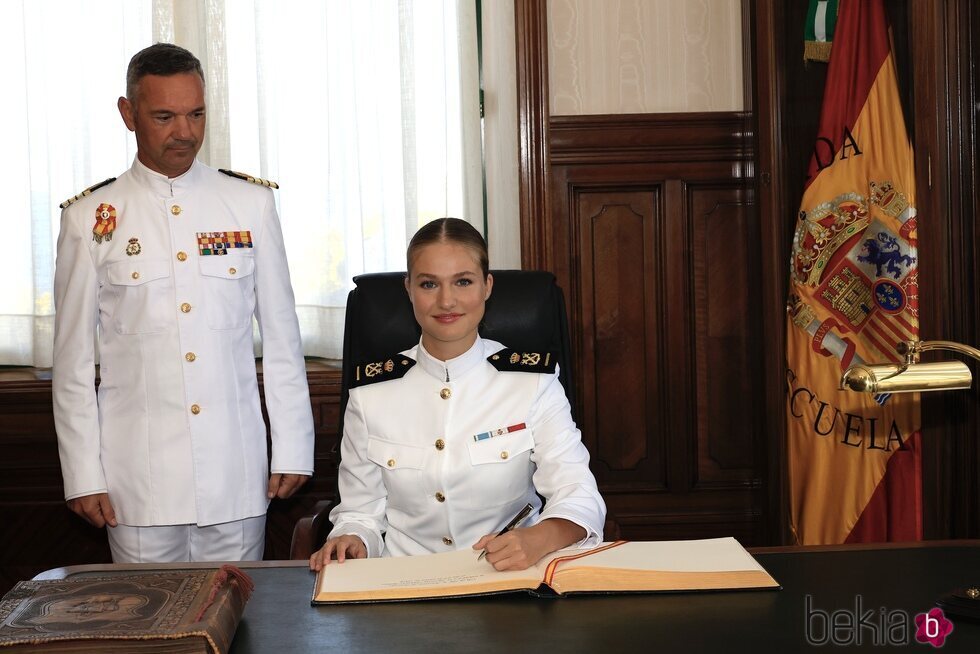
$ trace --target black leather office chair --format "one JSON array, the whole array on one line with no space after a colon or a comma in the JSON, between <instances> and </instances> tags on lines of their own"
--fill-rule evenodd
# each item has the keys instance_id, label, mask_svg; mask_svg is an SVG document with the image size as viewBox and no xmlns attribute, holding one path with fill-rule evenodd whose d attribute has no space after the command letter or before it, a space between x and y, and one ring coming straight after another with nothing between
<instances>
[{"instance_id":1,"label":"black leather office chair","mask_svg":"<svg viewBox=\"0 0 980 654\"><path fill-rule=\"evenodd\" d=\"M559 377L574 412L574 391L567 317L563 295L552 273L540 271L501 270L492 272L494 283L480 332L484 338L495 340L516 351L550 352L558 357ZM360 363L382 360L418 344L420 333L404 284L404 272L363 274L354 278L355 288L348 294L343 350L342 387L339 434L343 433L343 416L355 367Z\"/></svg>"},{"instance_id":2,"label":"black leather office chair","mask_svg":"<svg viewBox=\"0 0 980 654\"><path fill-rule=\"evenodd\" d=\"M557 357L560 379L576 418L570 342L564 297L552 273L541 271L500 270L491 272L495 281L479 333L485 338L495 340L517 351L550 352ZM419 343L420 333L404 284L405 272L363 274L354 278L355 287L348 295L344 336L339 434L343 435L343 420L355 367L361 363L384 360ZM291 558L306 558L323 542L331 527L326 515L333 503L322 500L315 508L315 513L300 520L294 530ZM607 521L607 538L618 538L619 527Z\"/></svg>"}]
</instances>

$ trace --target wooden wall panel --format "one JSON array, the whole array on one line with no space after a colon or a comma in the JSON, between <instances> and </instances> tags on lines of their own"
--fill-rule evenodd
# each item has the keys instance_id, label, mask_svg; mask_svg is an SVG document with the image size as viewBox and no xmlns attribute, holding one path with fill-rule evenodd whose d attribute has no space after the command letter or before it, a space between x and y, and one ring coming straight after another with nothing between
<instances>
[{"instance_id":1,"label":"wooden wall panel","mask_svg":"<svg viewBox=\"0 0 980 654\"><path fill-rule=\"evenodd\" d=\"M581 380L584 395L596 399L583 406L583 423L589 425L587 432L594 435L591 450L595 467L601 467L607 476L615 475L632 481L643 480L650 488L663 488L666 480L663 467L665 441L660 420L664 407L658 392L658 380L651 379L651 371L659 369L659 352L647 346L652 343L663 303L655 300L662 292L655 277L656 253L652 247L658 189L641 192L623 192L594 190L575 194L575 214L579 235L576 249L580 256L579 297L582 342L593 345L582 349Z\"/></svg>"},{"instance_id":2,"label":"wooden wall panel","mask_svg":"<svg viewBox=\"0 0 980 654\"><path fill-rule=\"evenodd\" d=\"M42 377L23 381L0 381L0 594L4 593L18 580L27 579L44 570L67 565L110 562L110 556L104 530L93 528L69 511L65 504L52 410L50 380ZM313 505L320 500L333 498L336 490L336 453L340 384L340 372L319 367L308 372L315 431L314 478L289 499L273 501L268 512L265 559L287 559L293 527L298 519L312 512Z\"/></svg>"},{"instance_id":3,"label":"wooden wall panel","mask_svg":"<svg viewBox=\"0 0 980 654\"><path fill-rule=\"evenodd\" d=\"M907 14L906 57L911 67L899 67L899 83L913 90L912 110L906 113L916 157L916 201L918 216L920 335L925 340L946 340L980 346L980 304L976 303L980 285L980 232L977 221L980 198L980 170L977 165L980 109L980 89L977 82L977 62L980 58L980 8L973 0L950 0L940 3L923 0L890 0L889 18ZM928 538L975 538L980 532L980 399L980 384L969 391L923 394L922 399L924 535ZM976 379L979 374L976 362L966 359Z\"/></svg>"},{"instance_id":4,"label":"wooden wall panel","mask_svg":"<svg viewBox=\"0 0 980 654\"><path fill-rule=\"evenodd\" d=\"M689 223L691 262L693 332L695 381L692 392L696 399L698 459L696 487L737 487L756 479L753 440L759 432L758 415L745 407L757 406L765 385L760 363L761 345L758 332L761 321L759 295L760 285L759 230L750 190L737 184L719 185L690 184L687 188L687 219Z\"/></svg>"},{"instance_id":5,"label":"wooden wall panel","mask_svg":"<svg viewBox=\"0 0 980 654\"><path fill-rule=\"evenodd\" d=\"M627 538L679 538L736 535L749 545L766 543L767 419L761 398L767 383L762 362L766 347L758 332L762 322L761 222L754 204L750 135L744 113L699 114L552 117L549 130L552 245L547 263L567 292L578 374L578 403L584 440L592 455L592 465L611 512Z\"/></svg>"}]
</instances>

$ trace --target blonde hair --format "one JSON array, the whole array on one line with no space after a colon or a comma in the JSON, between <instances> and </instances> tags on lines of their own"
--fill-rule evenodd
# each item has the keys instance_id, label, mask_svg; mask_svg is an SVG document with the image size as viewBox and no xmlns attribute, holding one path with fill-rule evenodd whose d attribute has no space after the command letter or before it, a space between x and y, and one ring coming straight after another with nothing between
<instances>
[{"instance_id":1,"label":"blonde hair","mask_svg":"<svg viewBox=\"0 0 980 654\"><path fill-rule=\"evenodd\" d=\"M413 262L419 250L425 246L435 243L456 243L470 249L475 253L485 279L489 274L489 261L486 241L480 233L469 223L458 218L447 217L434 220L421 227L412 238L406 251L407 269L410 276Z\"/></svg>"}]
</instances>

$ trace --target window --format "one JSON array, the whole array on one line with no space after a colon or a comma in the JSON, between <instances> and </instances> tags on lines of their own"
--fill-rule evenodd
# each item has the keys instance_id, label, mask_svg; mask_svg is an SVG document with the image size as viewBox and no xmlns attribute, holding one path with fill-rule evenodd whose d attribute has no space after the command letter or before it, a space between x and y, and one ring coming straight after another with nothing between
<instances>
[{"instance_id":1,"label":"window","mask_svg":"<svg viewBox=\"0 0 980 654\"><path fill-rule=\"evenodd\" d=\"M50 366L53 331L52 285L61 200L127 169L135 156L135 141L120 120L114 102L125 90L125 69L132 54L155 41L171 41L187 47L203 61L207 79L209 125L200 158L209 165L244 171L280 182L278 200L306 355L340 358L344 307L351 277L366 271L403 270L406 241L422 223L443 215L463 216L483 228L475 4L470 0L207 0L104 0L83 3L49 0L6 2L0 28L0 49L10 69L6 124L12 137L10 154L0 164L14 203L8 205L7 256L0 258L4 289L0 295L0 364Z\"/></svg>"}]
</instances>

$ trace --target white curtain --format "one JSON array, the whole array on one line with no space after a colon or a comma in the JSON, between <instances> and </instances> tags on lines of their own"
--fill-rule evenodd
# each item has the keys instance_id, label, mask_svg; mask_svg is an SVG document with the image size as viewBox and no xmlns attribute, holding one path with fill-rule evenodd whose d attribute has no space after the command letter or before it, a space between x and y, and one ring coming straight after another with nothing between
<instances>
[{"instance_id":1,"label":"white curtain","mask_svg":"<svg viewBox=\"0 0 980 654\"><path fill-rule=\"evenodd\" d=\"M344 307L352 276L365 272L404 269L404 246L419 225L445 214L466 218L483 231L482 183L474 0L88 0L0 0L0 53L6 65L7 97L2 109L10 150L0 162L0 176L8 185L8 204L4 224L5 256L0 258L0 365L50 366L53 316L52 283L61 201L86 187L127 169L135 155L135 141L122 124L114 105L125 90L125 69L133 53L158 40L186 46L201 59L207 77L208 133L199 158L212 166L230 168L275 180L306 355L340 358Z\"/></svg>"}]
</instances>

